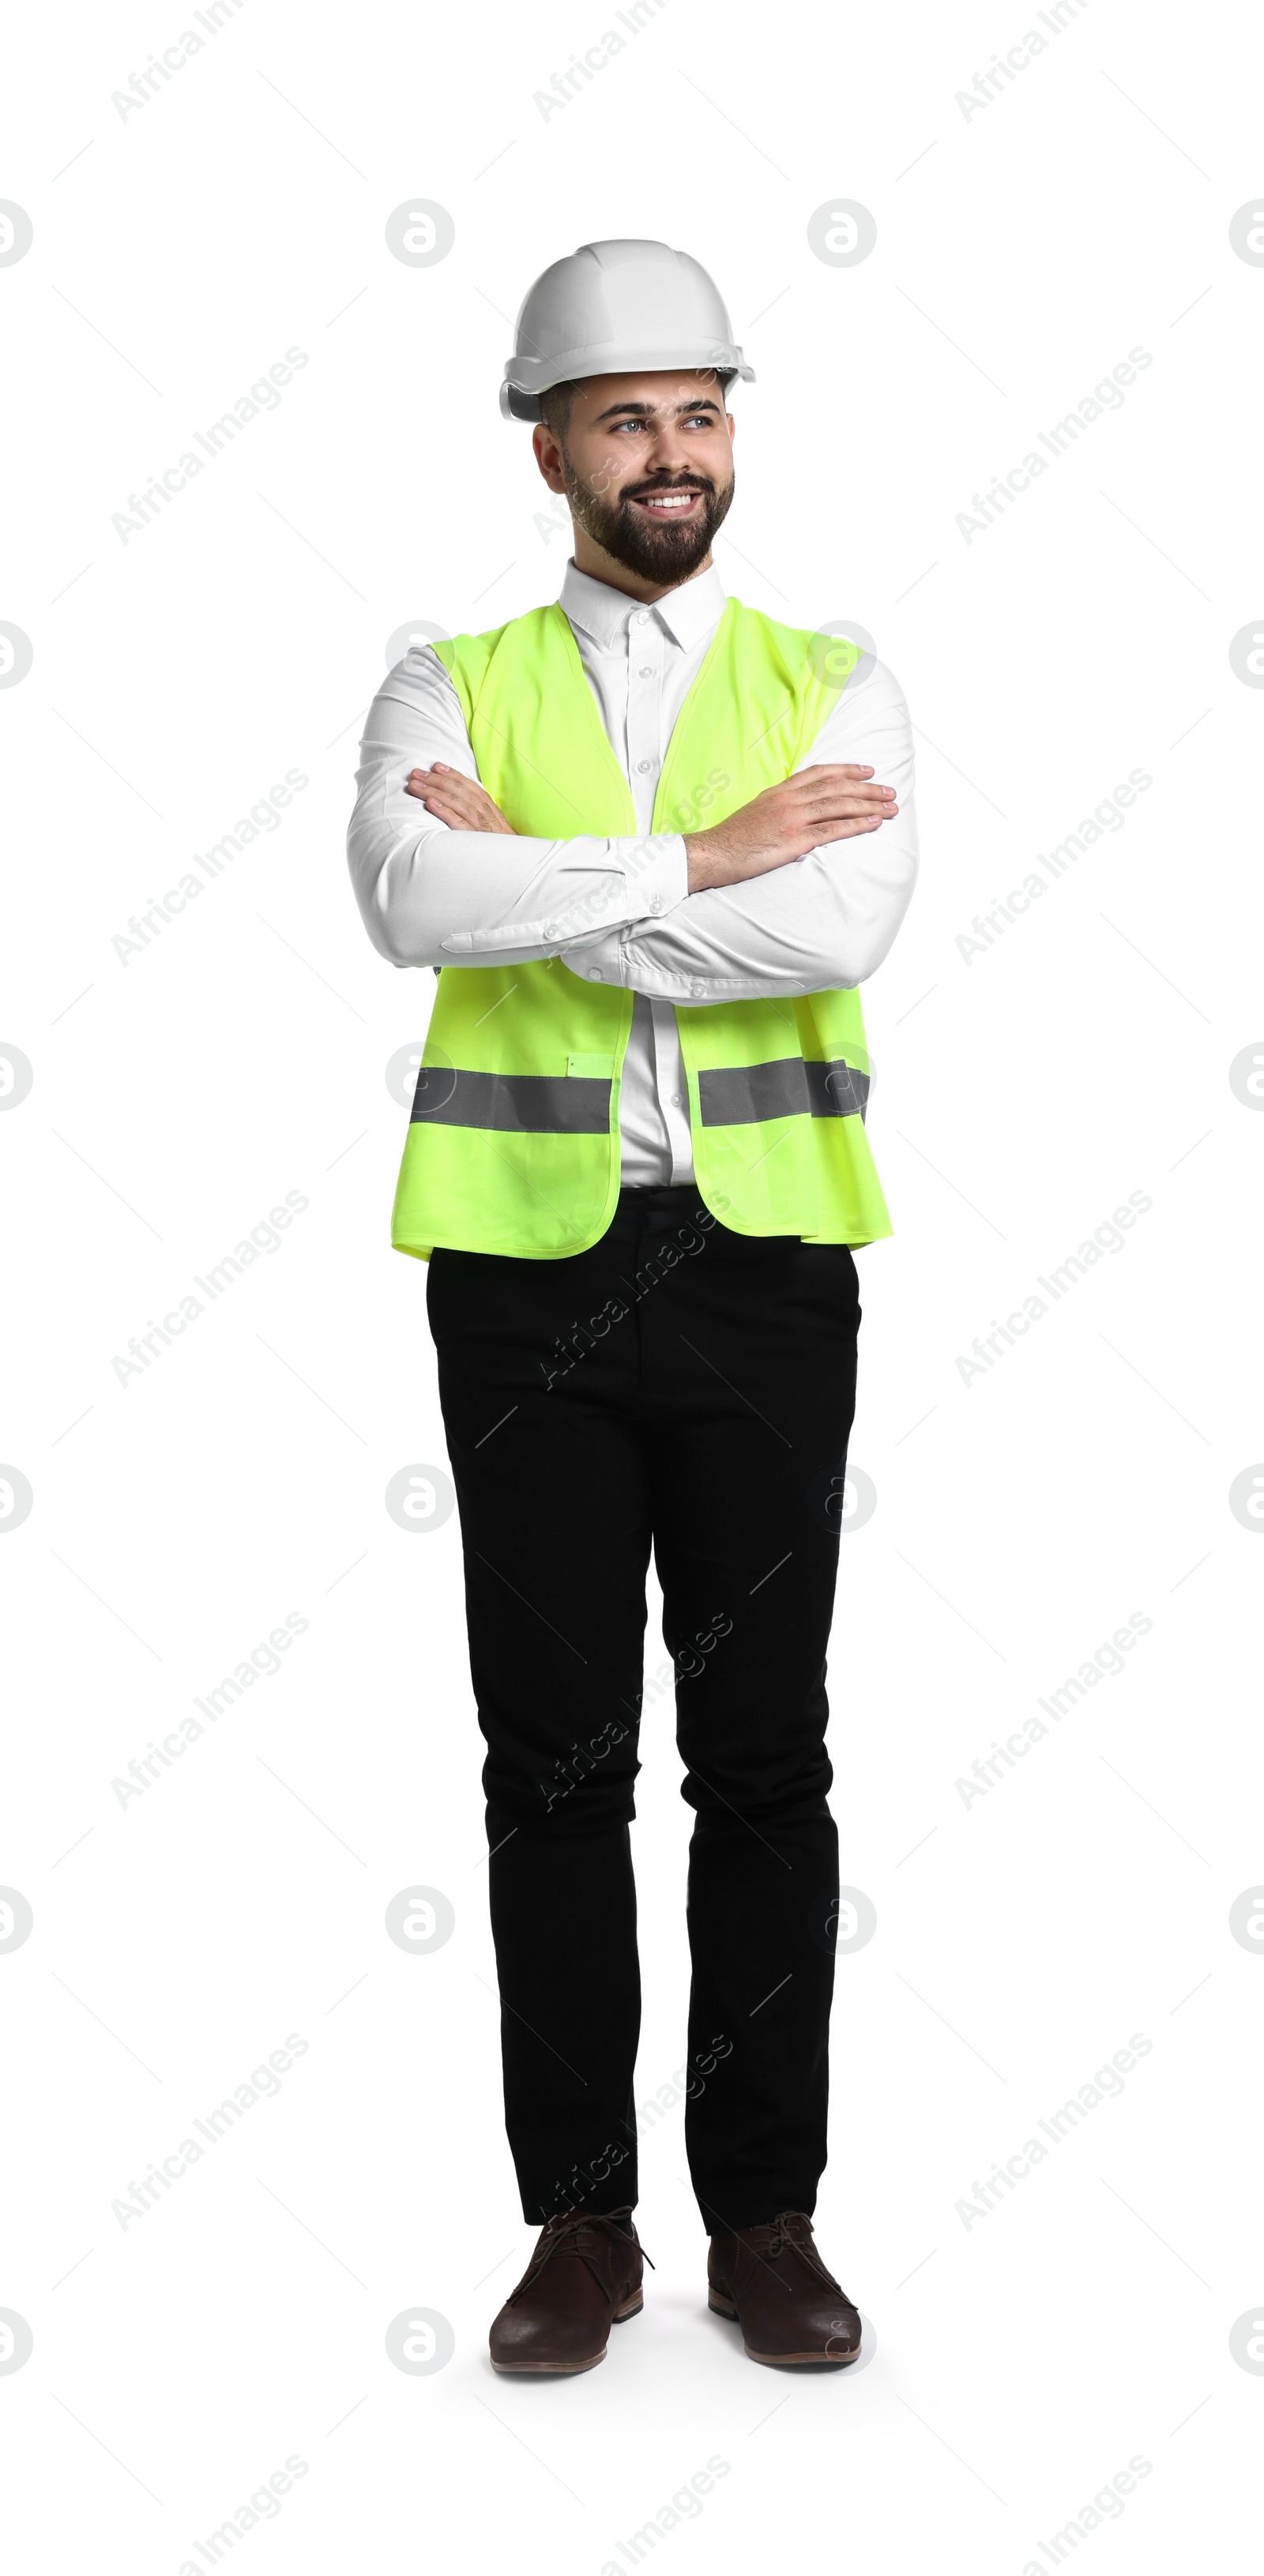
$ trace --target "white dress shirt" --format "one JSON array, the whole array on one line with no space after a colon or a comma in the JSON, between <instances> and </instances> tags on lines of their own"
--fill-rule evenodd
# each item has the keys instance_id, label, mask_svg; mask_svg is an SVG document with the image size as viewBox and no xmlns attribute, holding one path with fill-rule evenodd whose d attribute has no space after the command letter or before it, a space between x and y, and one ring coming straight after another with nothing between
<instances>
[{"instance_id":1,"label":"white dress shirt","mask_svg":"<svg viewBox=\"0 0 1264 2576\"><path fill-rule=\"evenodd\" d=\"M431 646L415 647L388 675L368 714L347 845L360 912L376 948L398 966L513 964L558 955L579 975L632 989L636 996L620 1091L621 1178L625 1187L690 1182L693 1170L686 1087L673 1005L807 994L862 982L888 954L918 874L911 727L898 684L880 662L838 696L801 766L872 762L876 782L895 789L897 818L731 887L689 894L683 838L650 830L655 793L673 728L724 610L719 572L708 567L649 607L577 570L570 561L560 597L608 739L629 781L639 838L583 835L567 840L450 831L405 791L409 772L441 760L472 778L478 773L456 690Z\"/></svg>"}]
</instances>

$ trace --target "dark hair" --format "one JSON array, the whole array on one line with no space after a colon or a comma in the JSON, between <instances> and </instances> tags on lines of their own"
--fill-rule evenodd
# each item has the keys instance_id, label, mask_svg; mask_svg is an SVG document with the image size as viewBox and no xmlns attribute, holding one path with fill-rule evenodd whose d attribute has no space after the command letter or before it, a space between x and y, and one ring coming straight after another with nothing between
<instances>
[{"instance_id":1,"label":"dark hair","mask_svg":"<svg viewBox=\"0 0 1264 2576\"><path fill-rule=\"evenodd\" d=\"M556 437L564 442L574 399L579 389L579 380L565 380L545 390L540 399L541 417Z\"/></svg>"}]
</instances>

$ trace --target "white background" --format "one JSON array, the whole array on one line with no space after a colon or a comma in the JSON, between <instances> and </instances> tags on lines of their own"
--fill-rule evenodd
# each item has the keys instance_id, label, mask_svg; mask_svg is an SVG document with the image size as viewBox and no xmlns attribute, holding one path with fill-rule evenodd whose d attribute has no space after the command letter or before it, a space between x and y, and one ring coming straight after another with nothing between
<instances>
[{"instance_id":1,"label":"white background","mask_svg":"<svg viewBox=\"0 0 1264 2576\"><path fill-rule=\"evenodd\" d=\"M638 2546L675 2569L831 2559L876 2570L1018 2571L1136 2454L1150 2465L1122 2512L1073 2544L1115 2570L1239 2563L1264 2392L1228 2339L1264 2292L1258 2218L1260 1965L1227 1920L1261 1863L1255 1543L1227 1492L1264 1450L1257 1358L1261 1117L1230 1088L1229 1063L1264 1040L1253 784L1263 698L1230 668L1229 641L1261 616L1258 516L1261 271L1230 248L1229 221L1259 185L1259 42L1247 11L1090 5L971 117L956 96L1040 21L1021 4L734 16L671 0L564 109L534 98L616 19L606 7L333 13L250 0L144 108L122 118L110 96L195 20L158 3L12 23L1 194L29 210L33 247L1 273L9 533L0 614L32 639L32 670L0 699L11 817L3 1026L35 1082L0 1125L10 1242L2 1455L30 1480L35 1504L0 1547L13 1649L0 1877L33 1907L32 1936L0 1959L8 2178L0 2302L31 2325L31 2358L0 2381L12 2565L176 2573L290 2454L307 2474L231 2551L262 2571L500 2566L596 2576L712 2455L728 2465L703 2507ZM384 1067L421 1037L434 979L385 966L359 925L342 858L359 720L402 622L479 629L555 594L567 548L496 385L530 278L585 238L663 236L713 269L759 379L739 392L738 499L717 551L729 588L792 623L860 619L906 686L918 735L923 877L905 929L864 999L878 1073L869 1128L897 1231L858 1261L865 1317L854 1455L879 1503L845 1543L830 1678L844 1878L877 1906L876 1936L837 1970L831 2157L817 2215L822 2250L877 2331L873 2366L835 2379L755 2370L702 2298L704 2248L675 2108L642 2144L647 2308L587 2378L522 2387L490 2373L485 2330L528 2250L502 2130L476 1730L465 1662L457 1521L411 1536L383 1508L400 1465L445 1462L421 1267L389 1252L389 1207L406 1119ZM637 2101L667 2086L685 2051L684 1808L664 1697L647 1712L636 1836L647 1999ZM110 2206L293 2031L309 2043L280 2090L125 2230ZM113 516L293 345L309 358L273 408L125 544ZM967 965L956 938L1136 767L1154 784L1034 909ZM110 1785L291 1611L310 1623L282 1663L125 1808ZM280 822L126 964L111 941L293 767L309 781ZM1153 364L1039 481L968 544L955 519L1138 345ZM1134 1653L980 1799L954 1786L1135 1611L1154 1622ZM111 1363L291 1190L310 1201L281 1241L126 1384ZM1154 1204L982 1379L955 1363L1134 1191ZM1150 2054L986 2219L956 2208L1137 2032ZM383 231L411 189L451 210L452 254L422 270L391 257ZM850 270L813 256L806 226L834 191L873 210L877 248ZM386 1904L413 1884L448 1895L456 1933L425 1957L386 1938ZM418 2304L451 2321L454 2358L417 2378L386 2357L387 2325Z\"/></svg>"}]
</instances>

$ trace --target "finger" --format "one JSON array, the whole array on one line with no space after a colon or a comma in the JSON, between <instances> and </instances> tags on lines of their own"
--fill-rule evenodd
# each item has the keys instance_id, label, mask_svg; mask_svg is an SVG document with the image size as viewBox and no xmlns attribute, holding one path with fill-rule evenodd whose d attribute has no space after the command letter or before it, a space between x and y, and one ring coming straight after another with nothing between
<instances>
[{"instance_id":1,"label":"finger","mask_svg":"<svg viewBox=\"0 0 1264 2576\"><path fill-rule=\"evenodd\" d=\"M439 796L472 822L481 822L496 810L483 791L450 775L442 779L429 781L422 789L423 796Z\"/></svg>"},{"instance_id":2,"label":"finger","mask_svg":"<svg viewBox=\"0 0 1264 2576\"><path fill-rule=\"evenodd\" d=\"M859 793L881 791L884 783L876 780L872 769L862 770L840 767L795 773L783 783L787 790L810 796L826 793L850 792Z\"/></svg>"},{"instance_id":3,"label":"finger","mask_svg":"<svg viewBox=\"0 0 1264 2576\"><path fill-rule=\"evenodd\" d=\"M422 799L426 811L452 829L470 831L478 829L479 824L456 805L432 790L426 793Z\"/></svg>"},{"instance_id":4,"label":"finger","mask_svg":"<svg viewBox=\"0 0 1264 2576\"><path fill-rule=\"evenodd\" d=\"M864 816L828 816L814 819L804 830L795 834L795 845L805 841L809 847L822 846L847 838L866 834L880 829L887 817L880 814Z\"/></svg>"},{"instance_id":5,"label":"finger","mask_svg":"<svg viewBox=\"0 0 1264 2576\"><path fill-rule=\"evenodd\" d=\"M435 763L430 768L416 767L410 772L409 785L419 782L441 785L445 791L455 794L467 794L482 795L486 793L480 782L441 763Z\"/></svg>"},{"instance_id":6,"label":"finger","mask_svg":"<svg viewBox=\"0 0 1264 2576\"><path fill-rule=\"evenodd\" d=\"M485 794L479 782L441 762L436 762L429 768L416 766L410 771L406 784L409 791L416 793L419 781L423 786L428 782L442 780L445 786L457 793L467 789L479 794Z\"/></svg>"},{"instance_id":7,"label":"finger","mask_svg":"<svg viewBox=\"0 0 1264 2576\"><path fill-rule=\"evenodd\" d=\"M440 798L472 824L481 824L492 809L471 799L451 794L444 785L437 785L426 792L431 796Z\"/></svg>"},{"instance_id":8,"label":"finger","mask_svg":"<svg viewBox=\"0 0 1264 2576\"><path fill-rule=\"evenodd\" d=\"M864 817L841 817L817 826L819 837L822 841L834 842L846 838L872 832L880 828L887 817L881 814Z\"/></svg>"},{"instance_id":9,"label":"finger","mask_svg":"<svg viewBox=\"0 0 1264 2576\"><path fill-rule=\"evenodd\" d=\"M851 791L825 795L797 806L794 816L796 824L800 819L811 821L825 817L844 815L855 816L875 813L881 816L890 816L899 810L896 801L890 791Z\"/></svg>"},{"instance_id":10,"label":"finger","mask_svg":"<svg viewBox=\"0 0 1264 2576\"><path fill-rule=\"evenodd\" d=\"M874 780L872 771L862 774L840 769L832 771L822 770L814 776L810 773L801 773L784 783L787 790L812 802L827 798L836 799L844 794L854 797L891 797L896 793L890 785Z\"/></svg>"},{"instance_id":11,"label":"finger","mask_svg":"<svg viewBox=\"0 0 1264 2576\"><path fill-rule=\"evenodd\" d=\"M795 780L811 779L820 781L846 779L867 779L873 776L872 764L810 764L793 775Z\"/></svg>"}]
</instances>

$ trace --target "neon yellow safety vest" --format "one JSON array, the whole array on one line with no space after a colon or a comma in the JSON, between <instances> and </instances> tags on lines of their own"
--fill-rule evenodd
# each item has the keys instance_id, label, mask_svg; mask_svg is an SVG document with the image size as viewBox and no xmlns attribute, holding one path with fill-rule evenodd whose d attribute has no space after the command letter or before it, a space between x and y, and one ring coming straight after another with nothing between
<instances>
[{"instance_id":1,"label":"neon yellow safety vest","mask_svg":"<svg viewBox=\"0 0 1264 2576\"><path fill-rule=\"evenodd\" d=\"M612 1220L620 1183L619 1091L635 995L551 959L505 966L442 967L392 1212L393 1247L425 1260L435 1245L541 1259L575 1254L596 1243ZM864 1129L869 1063L858 991L840 988L797 999L675 1006L687 1084L696 1186L703 1201L730 1230L756 1236L784 1234L856 1246L892 1232ZM436 644L462 706L481 782L516 831L552 841L585 835L637 837L631 793L608 740L566 616L555 602L485 634ZM731 598L674 727L654 801L652 832L689 832L717 823L795 770L810 748L860 648L783 626ZM559 944L598 926L579 911L558 921Z\"/></svg>"}]
</instances>

